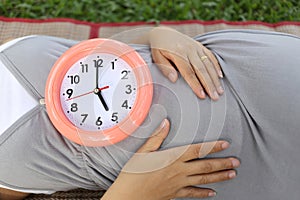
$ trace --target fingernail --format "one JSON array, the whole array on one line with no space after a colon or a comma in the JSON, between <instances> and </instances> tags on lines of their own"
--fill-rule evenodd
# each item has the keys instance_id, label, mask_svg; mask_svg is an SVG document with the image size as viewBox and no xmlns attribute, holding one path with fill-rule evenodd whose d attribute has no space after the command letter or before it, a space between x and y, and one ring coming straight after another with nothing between
<instances>
[{"instance_id":1,"label":"fingernail","mask_svg":"<svg viewBox=\"0 0 300 200\"><path fill-rule=\"evenodd\" d=\"M200 93L201 97L205 98L206 96L203 90L201 90Z\"/></svg>"},{"instance_id":2,"label":"fingernail","mask_svg":"<svg viewBox=\"0 0 300 200\"><path fill-rule=\"evenodd\" d=\"M213 97L216 99L220 98L219 97L218 93L215 91L213 93Z\"/></svg>"},{"instance_id":3,"label":"fingernail","mask_svg":"<svg viewBox=\"0 0 300 200\"><path fill-rule=\"evenodd\" d=\"M233 167L237 167L241 164L240 163L237 159L233 158L230 158L230 159L232 163Z\"/></svg>"},{"instance_id":4,"label":"fingernail","mask_svg":"<svg viewBox=\"0 0 300 200\"><path fill-rule=\"evenodd\" d=\"M219 93L222 94L223 94L224 90L221 85L218 89Z\"/></svg>"},{"instance_id":5,"label":"fingernail","mask_svg":"<svg viewBox=\"0 0 300 200\"><path fill-rule=\"evenodd\" d=\"M168 77L172 82L176 82L177 78L177 76L176 72L173 72L169 73Z\"/></svg>"},{"instance_id":6,"label":"fingernail","mask_svg":"<svg viewBox=\"0 0 300 200\"><path fill-rule=\"evenodd\" d=\"M224 144L223 142L221 146L222 148L223 149L227 149L228 148L230 144L228 142L224 142Z\"/></svg>"},{"instance_id":7,"label":"fingernail","mask_svg":"<svg viewBox=\"0 0 300 200\"><path fill-rule=\"evenodd\" d=\"M218 73L221 78L223 78L223 74L221 70L220 69Z\"/></svg>"},{"instance_id":8,"label":"fingernail","mask_svg":"<svg viewBox=\"0 0 300 200\"><path fill-rule=\"evenodd\" d=\"M213 197L216 196L216 192L209 192L208 195L209 197Z\"/></svg>"},{"instance_id":9,"label":"fingernail","mask_svg":"<svg viewBox=\"0 0 300 200\"><path fill-rule=\"evenodd\" d=\"M161 122L160 127L160 128L164 128L166 124L166 119L165 119Z\"/></svg>"},{"instance_id":10,"label":"fingernail","mask_svg":"<svg viewBox=\"0 0 300 200\"><path fill-rule=\"evenodd\" d=\"M235 177L236 177L236 173L234 171L230 171L232 172L229 172L228 177L231 179Z\"/></svg>"}]
</instances>

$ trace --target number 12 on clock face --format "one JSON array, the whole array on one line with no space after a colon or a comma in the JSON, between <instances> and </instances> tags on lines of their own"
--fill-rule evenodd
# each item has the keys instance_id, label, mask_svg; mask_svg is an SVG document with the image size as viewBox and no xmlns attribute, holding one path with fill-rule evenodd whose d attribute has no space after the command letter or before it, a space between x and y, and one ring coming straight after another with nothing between
<instances>
[{"instance_id":1,"label":"number 12 on clock face","mask_svg":"<svg viewBox=\"0 0 300 200\"><path fill-rule=\"evenodd\" d=\"M82 58L71 66L63 78L60 91L60 98L62 109L68 120L76 126L88 131L93 131L109 129L117 124L127 117L131 111L135 103L137 95L137 78L136 78L132 68L125 60L112 54L104 53L96 53Z\"/></svg>"}]
</instances>

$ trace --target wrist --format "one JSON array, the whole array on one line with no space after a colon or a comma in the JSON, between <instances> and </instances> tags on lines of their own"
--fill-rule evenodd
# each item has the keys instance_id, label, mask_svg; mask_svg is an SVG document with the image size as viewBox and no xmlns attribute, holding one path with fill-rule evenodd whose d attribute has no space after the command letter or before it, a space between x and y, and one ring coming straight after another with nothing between
<instances>
[{"instance_id":1,"label":"wrist","mask_svg":"<svg viewBox=\"0 0 300 200\"><path fill-rule=\"evenodd\" d=\"M123 184L119 185L117 179L105 193L101 199L102 200L121 200L119 199L126 200L141 200L139 199L141 198L137 197L137 193L132 191L128 188L122 186L122 185Z\"/></svg>"}]
</instances>

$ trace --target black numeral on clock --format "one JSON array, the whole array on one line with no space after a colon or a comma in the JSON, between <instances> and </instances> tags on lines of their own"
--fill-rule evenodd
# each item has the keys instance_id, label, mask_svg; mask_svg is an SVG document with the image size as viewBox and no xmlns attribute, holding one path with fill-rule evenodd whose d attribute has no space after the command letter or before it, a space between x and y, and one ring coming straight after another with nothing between
<instances>
[{"instance_id":1,"label":"black numeral on clock","mask_svg":"<svg viewBox=\"0 0 300 200\"><path fill-rule=\"evenodd\" d=\"M133 90L131 85L129 85L124 86L128 89L124 92L127 94L131 94L134 89L133 87Z\"/></svg>"},{"instance_id":2,"label":"black numeral on clock","mask_svg":"<svg viewBox=\"0 0 300 200\"><path fill-rule=\"evenodd\" d=\"M66 77L70 78L71 85L72 84L78 84L80 81L80 76L78 75L70 75Z\"/></svg>"},{"instance_id":3,"label":"black numeral on clock","mask_svg":"<svg viewBox=\"0 0 300 200\"><path fill-rule=\"evenodd\" d=\"M87 73L88 71L88 64L84 64L81 62L80 61L81 69L82 73Z\"/></svg>"},{"instance_id":4,"label":"black numeral on clock","mask_svg":"<svg viewBox=\"0 0 300 200\"><path fill-rule=\"evenodd\" d=\"M125 100L121 106L122 107L126 109L131 109L131 108L128 104L128 100Z\"/></svg>"},{"instance_id":5,"label":"black numeral on clock","mask_svg":"<svg viewBox=\"0 0 300 200\"><path fill-rule=\"evenodd\" d=\"M103 122L101 121L101 117L98 117L95 124L98 126L101 126Z\"/></svg>"},{"instance_id":6,"label":"black numeral on clock","mask_svg":"<svg viewBox=\"0 0 300 200\"><path fill-rule=\"evenodd\" d=\"M68 96L68 98L72 98L71 97L73 93L73 89L68 89L67 88L66 93Z\"/></svg>"},{"instance_id":7,"label":"black numeral on clock","mask_svg":"<svg viewBox=\"0 0 300 200\"><path fill-rule=\"evenodd\" d=\"M88 116L88 114L81 114L81 115L83 118L81 122L82 123L84 123L86 120Z\"/></svg>"},{"instance_id":8,"label":"black numeral on clock","mask_svg":"<svg viewBox=\"0 0 300 200\"><path fill-rule=\"evenodd\" d=\"M112 114L111 121L119 123L118 122L118 112L115 112Z\"/></svg>"},{"instance_id":9,"label":"black numeral on clock","mask_svg":"<svg viewBox=\"0 0 300 200\"><path fill-rule=\"evenodd\" d=\"M112 71L113 70L115 69L115 61L117 61L117 59L115 59L115 60L111 62Z\"/></svg>"},{"instance_id":10,"label":"black numeral on clock","mask_svg":"<svg viewBox=\"0 0 300 200\"><path fill-rule=\"evenodd\" d=\"M103 59L100 59L99 56L97 56L97 60L92 60L94 61L94 65L96 68L101 67L103 67L102 63L103 65Z\"/></svg>"},{"instance_id":11,"label":"black numeral on clock","mask_svg":"<svg viewBox=\"0 0 300 200\"><path fill-rule=\"evenodd\" d=\"M121 79L128 79L128 75L130 72L131 71L124 70L120 73L123 75Z\"/></svg>"},{"instance_id":12,"label":"black numeral on clock","mask_svg":"<svg viewBox=\"0 0 300 200\"><path fill-rule=\"evenodd\" d=\"M78 107L77 103L72 103L71 106L71 110L70 108L71 112L77 112L78 111Z\"/></svg>"}]
</instances>

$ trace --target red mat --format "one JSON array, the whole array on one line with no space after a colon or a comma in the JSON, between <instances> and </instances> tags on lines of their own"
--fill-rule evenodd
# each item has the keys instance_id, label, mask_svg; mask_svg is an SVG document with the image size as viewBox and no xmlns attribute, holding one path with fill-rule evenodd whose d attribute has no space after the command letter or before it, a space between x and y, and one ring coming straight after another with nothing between
<instances>
[{"instance_id":1,"label":"red mat","mask_svg":"<svg viewBox=\"0 0 300 200\"><path fill-rule=\"evenodd\" d=\"M62 37L67 39L82 40L98 37L102 37L107 38L124 31L131 29L156 26L155 23L136 22L124 23L93 23L71 19L62 18L56 19L34 20L36 19L9 18L0 17L0 41L4 41L11 38L15 38L27 35L37 34L42 35L46 35ZM275 31L288 33L300 36L300 22L294 22L266 23L257 21L237 22L230 22L222 20L212 21L188 20L190 21L173 21L161 22L160 25L172 27L190 36L194 36L200 34L212 31L227 29L254 29Z\"/></svg>"}]
</instances>

